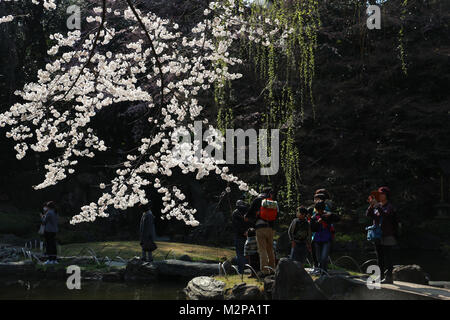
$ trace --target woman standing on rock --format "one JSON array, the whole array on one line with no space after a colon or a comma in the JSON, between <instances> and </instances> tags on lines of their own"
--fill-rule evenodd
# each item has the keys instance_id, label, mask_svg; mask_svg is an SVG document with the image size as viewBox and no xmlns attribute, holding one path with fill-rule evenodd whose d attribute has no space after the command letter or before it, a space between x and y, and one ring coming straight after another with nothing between
<instances>
[{"instance_id":1,"label":"woman standing on rock","mask_svg":"<svg viewBox=\"0 0 450 320\"><path fill-rule=\"evenodd\" d=\"M248 209L248 205L242 200L237 200L236 204L236 208L232 215L232 224L234 233L235 241L236 255L238 268L238 272L243 275L245 265L247 262L244 253L245 243L247 239L247 232L249 225L244 219L244 216Z\"/></svg>"},{"instance_id":2,"label":"woman standing on rock","mask_svg":"<svg viewBox=\"0 0 450 320\"><path fill-rule=\"evenodd\" d=\"M397 243L397 219L395 210L390 201L390 189L387 187L379 187L376 197L372 196L369 199L369 207L366 212L366 216L373 219L373 224L378 226L381 225L382 234L380 239L374 242L381 277L386 276L380 283L386 283L393 284L393 279L392 272L393 272L392 249Z\"/></svg>"},{"instance_id":3,"label":"woman standing on rock","mask_svg":"<svg viewBox=\"0 0 450 320\"><path fill-rule=\"evenodd\" d=\"M57 257L56 234L58 231L58 216L56 206L53 201L49 201L44 204L43 209L43 213L41 216L42 225L44 226L44 234L46 249L46 254L48 259L44 264L57 264Z\"/></svg>"}]
</instances>

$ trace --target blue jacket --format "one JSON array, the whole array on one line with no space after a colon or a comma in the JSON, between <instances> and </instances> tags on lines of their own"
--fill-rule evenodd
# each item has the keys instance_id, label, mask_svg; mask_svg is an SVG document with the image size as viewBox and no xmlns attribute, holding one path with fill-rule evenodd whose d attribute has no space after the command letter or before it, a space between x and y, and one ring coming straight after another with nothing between
<instances>
[{"instance_id":1,"label":"blue jacket","mask_svg":"<svg viewBox=\"0 0 450 320\"><path fill-rule=\"evenodd\" d=\"M333 213L328 217L320 216L314 209L314 214L311 219L311 228L313 232L312 241L317 242L328 242L333 239L333 235L331 231L334 227L333 223L340 220L339 216ZM323 217L323 222L318 222L319 217ZM326 227L323 227L325 223ZM328 214L329 212L325 212Z\"/></svg>"},{"instance_id":2,"label":"blue jacket","mask_svg":"<svg viewBox=\"0 0 450 320\"><path fill-rule=\"evenodd\" d=\"M46 232L54 232L54 233L58 232L58 216L56 212L53 211L55 210L49 209L42 219L42 225L43 223L45 227L44 230Z\"/></svg>"}]
</instances>

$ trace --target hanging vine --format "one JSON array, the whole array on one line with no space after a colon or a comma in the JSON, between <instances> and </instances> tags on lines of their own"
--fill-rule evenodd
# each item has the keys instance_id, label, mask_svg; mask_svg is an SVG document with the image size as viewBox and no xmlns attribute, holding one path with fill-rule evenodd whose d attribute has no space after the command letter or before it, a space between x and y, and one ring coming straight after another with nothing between
<instances>
[{"instance_id":1,"label":"hanging vine","mask_svg":"<svg viewBox=\"0 0 450 320\"><path fill-rule=\"evenodd\" d=\"M399 51L399 55L401 63L402 71L405 76L407 76L407 56L404 43L404 21L406 16L407 10L408 0L403 0L402 5L400 18L401 22L401 27L398 34L398 43L399 43L397 48Z\"/></svg>"},{"instance_id":2,"label":"hanging vine","mask_svg":"<svg viewBox=\"0 0 450 320\"><path fill-rule=\"evenodd\" d=\"M312 119L316 119L316 111L313 92L313 82L315 74L315 50L317 46L317 32L321 25L318 5L318 0L292 1L277 0L271 1L269 5L263 5L259 2L249 4L239 0L236 9L246 15L246 20L254 30L267 34L263 22L269 20L285 27L288 31L282 39L272 37L270 44L241 40L240 52L248 57L252 63L256 77L265 83L264 100L265 109L261 111L261 126L268 129L273 128L280 128L280 147L281 168L283 172L284 184L277 187L279 199L285 210L292 210L299 205L300 199L299 183L300 179L300 153L296 144L295 134L298 125L296 121L304 122L306 114L305 110L310 107ZM223 130L233 125L233 111L227 106L229 90L226 83L218 81L215 86L214 95L216 105L218 109L217 122L219 129ZM272 183L270 176L265 176L267 186ZM281 46L274 46L277 41L281 42Z\"/></svg>"}]
</instances>

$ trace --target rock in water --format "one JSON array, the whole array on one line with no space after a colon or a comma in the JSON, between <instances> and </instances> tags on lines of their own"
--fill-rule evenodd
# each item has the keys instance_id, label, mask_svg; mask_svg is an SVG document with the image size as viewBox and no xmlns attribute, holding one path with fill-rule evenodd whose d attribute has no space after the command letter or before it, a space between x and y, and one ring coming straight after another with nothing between
<instances>
[{"instance_id":1,"label":"rock in water","mask_svg":"<svg viewBox=\"0 0 450 320\"><path fill-rule=\"evenodd\" d=\"M159 276L169 277L171 278L176 277L193 279L191 278L202 276L211 276L219 274L219 263L209 263L193 262L168 259L170 260L156 261L152 263L157 268Z\"/></svg>"},{"instance_id":2,"label":"rock in water","mask_svg":"<svg viewBox=\"0 0 450 320\"><path fill-rule=\"evenodd\" d=\"M150 262L143 262L140 258L136 257L127 263L127 266L125 272L125 280L135 281L144 280L153 281L156 277L164 278L185 278L190 279L201 276L211 276L219 274L219 265L216 263L205 263L176 260L171 259L167 260Z\"/></svg>"},{"instance_id":3,"label":"rock in water","mask_svg":"<svg viewBox=\"0 0 450 320\"><path fill-rule=\"evenodd\" d=\"M188 300L224 300L224 291L225 283L210 277L201 276L193 279L189 282L184 290L185 295Z\"/></svg>"},{"instance_id":4,"label":"rock in water","mask_svg":"<svg viewBox=\"0 0 450 320\"><path fill-rule=\"evenodd\" d=\"M316 285L313 280L300 263L287 258L282 258L279 262L275 274L275 279L272 290L272 299L277 300L326 300L326 297Z\"/></svg>"},{"instance_id":5,"label":"rock in water","mask_svg":"<svg viewBox=\"0 0 450 320\"><path fill-rule=\"evenodd\" d=\"M142 261L137 256L128 262L125 270L124 279L128 281L152 281L156 279L158 270L154 264L147 262Z\"/></svg>"},{"instance_id":6,"label":"rock in water","mask_svg":"<svg viewBox=\"0 0 450 320\"><path fill-rule=\"evenodd\" d=\"M429 277L427 273L423 271L423 269L418 265L402 265L400 266L396 266L393 271L393 277L394 281L401 281L414 283L428 285Z\"/></svg>"},{"instance_id":7,"label":"rock in water","mask_svg":"<svg viewBox=\"0 0 450 320\"><path fill-rule=\"evenodd\" d=\"M230 294L225 298L228 300L263 300L264 296L260 289L257 286L253 285L247 285L246 283L242 283L236 285L232 288Z\"/></svg>"}]
</instances>

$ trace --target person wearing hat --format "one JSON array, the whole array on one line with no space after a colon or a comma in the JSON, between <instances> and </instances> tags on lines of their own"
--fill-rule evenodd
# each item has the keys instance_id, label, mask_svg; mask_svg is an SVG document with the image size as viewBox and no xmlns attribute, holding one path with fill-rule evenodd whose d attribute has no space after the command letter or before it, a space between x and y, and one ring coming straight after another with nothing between
<instances>
[{"instance_id":1,"label":"person wearing hat","mask_svg":"<svg viewBox=\"0 0 450 320\"><path fill-rule=\"evenodd\" d=\"M317 260L317 268L314 269L314 274L327 272L328 263L332 241L334 236L334 223L340 220L340 216L325 210L326 206L324 201L319 201L315 203L314 214L311 218L310 224L312 233L312 243L313 251L315 251L315 256Z\"/></svg>"},{"instance_id":2,"label":"person wearing hat","mask_svg":"<svg viewBox=\"0 0 450 320\"><path fill-rule=\"evenodd\" d=\"M140 224L140 242L142 249L142 260L149 262L153 261L152 252L157 249L155 242L156 235L154 221L154 217L150 208L150 202L146 204L140 204L139 207L142 213Z\"/></svg>"},{"instance_id":3,"label":"person wearing hat","mask_svg":"<svg viewBox=\"0 0 450 320\"><path fill-rule=\"evenodd\" d=\"M232 214L232 225L234 234L236 253L238 268L239 273L242 274L244 271L244 265L246 264L246 260L244 255L244 251L245 243L247 239L247 231L249 227L248 223L245 221L244 216L248 210L248 206L246 202L242 200L238 200L236 203L236 208Z\"/></svg>"},{"instance_id":4,"label":"person wearing hat","mask_svg":"<svg viewBox=\"0 0 450 320\"><path fill-rule=\"evenodd\" d=\"M331 212L332 205L329 192L324 188L320 188L315 191L313 198L314 203L309 209L308 207L309 213L309 220L317 214L317 211L315 207L316 203L323 202L325 205L325 212ZM320 274L319 260L316 255L316 244L313 243L313 248L311 252L312 259L313 265L313 274ZM332 242L331 240L329 251L331 253ZM334 227L335 226L331 225L332 230L334 233Z\"/></svg>"},{"instance_id":5,"label":"person wearing hat","mask_svg":"<svg viewBox=\"0 0 450 320\"><path fill-rule=\"evenodd\" d=\"M381 225L382 235L380 241L375 242L375 248L377 256L378 265L380 269L382 279L381 283L393 283L393 278L392 274L393 270L392 249L397 243L397 219L396 212L390 201L390 189L387 187L380 187L377 191L375 195L370 197L369 202L369 207L366 212L366 216L372 218L374 225Z\"/></svg>"}]
</instances>

